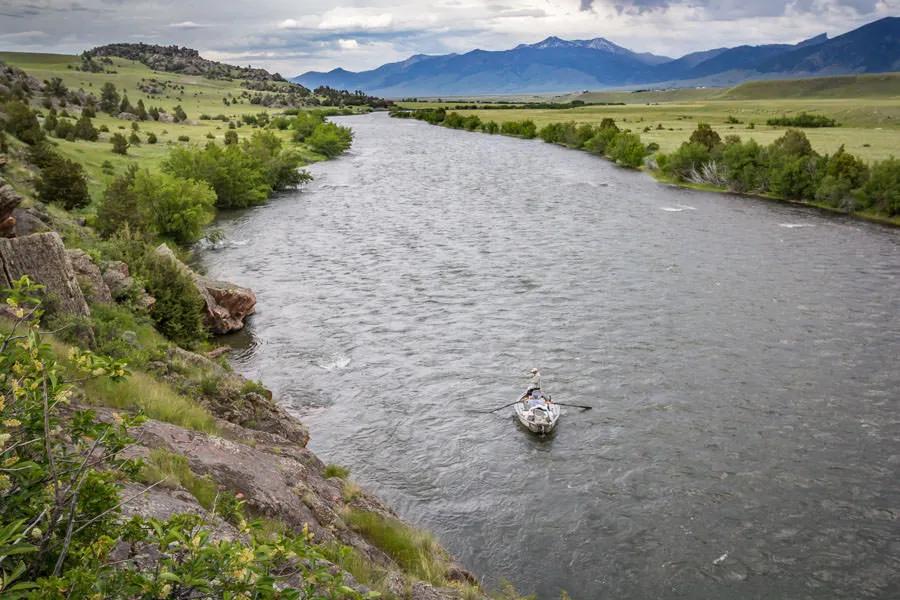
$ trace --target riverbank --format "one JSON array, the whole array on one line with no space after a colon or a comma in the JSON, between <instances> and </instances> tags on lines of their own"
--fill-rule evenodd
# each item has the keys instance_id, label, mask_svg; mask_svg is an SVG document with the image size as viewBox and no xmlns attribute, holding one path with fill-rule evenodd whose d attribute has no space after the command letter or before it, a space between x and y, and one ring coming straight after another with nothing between
<instances>
[{"instance_id":1,"label":"riverbank","mask_svg":"<svg viewBox=\"0 0 900 600\"><path fill-rule=\"evenodd\" d=\"M20 96L2 98L8 119L2 154L0 281L6 301L2 322L0 447L6 459L0 477L4 558L23 557L0 581L0 594L90 596L260 594L275 598L317 593L332 598L486 598L474 576L455 562L433 536L401 520L390 508L349 479L348 468L324 463L306 448L310 435L262 383L235 375L211 334L241 329L257 303L253 290L206 277L184 266L188 246L204 234L216 208L261 205L276 192L294 189L310 180L301 167L311 155L319 160L338 156L351 145L351 130L324 122L324 117L342 109L239 112L220 138L210 131L202 149L188 141L196 123L140 118L118 110L97 120L100 128L130 130L133 140L116 152L115 135L95 128L88 94L55 93L83 75L75 69L61 82L41 82L24 72L3 66L4 90L20 90ZM87 139L70 140L56 134L66 106ZM156 129L188 140L149 142ZM122 84L115 69L91 75ZM134 62L115 59L109 65L141 70ZM144 157L144 145L165 150ZM54 484L36 487L31 482L44 480ZM60 464L79 466L59 473Z\"/></svg>"},{"instance_id":2,"label":"riverbank","mask_svg":"<svg viewBox=\"0 0 900 600\"><path fill-rule=\"evenodd\" d=\"M476 113L461 114L442 107L410 110L398 107L390 112L395 118L415 118L431 124L469 131L532 139L538 136L545 141L607 158L621 166L649 171L656 178L671 184L709 191L735 193L809 206L886 225L900 225L900 161L892 157L869 165L840 147L836 154L821 156L814 151L802 130L788 129L768 146L760 146L752 137L747 143L731 133L723 137L706 123L700 123L687 141L669 154L661 152L657 143L643 144L640 134L619 127L613 119L605 118L597 124L570 122L550 122L540 128L528 118L498 122L492 120L482 121ZM648 125L642 132L652 131ZM496 111L480 111L489 114Z\"/></svg>"}]
</instances>

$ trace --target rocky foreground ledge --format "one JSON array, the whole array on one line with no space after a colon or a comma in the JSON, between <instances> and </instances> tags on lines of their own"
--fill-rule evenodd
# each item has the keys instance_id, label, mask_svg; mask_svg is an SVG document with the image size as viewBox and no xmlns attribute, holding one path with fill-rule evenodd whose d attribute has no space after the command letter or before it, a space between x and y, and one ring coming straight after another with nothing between
<instances>
[{"instance_id":1,"label":"rocky foreground ledge","mask_svg":"<svg viewBox=\"0 0 900 600\"><path fill-rule=\"evenodd\" d=\"M348 471L334 465L326 465L306 447L310 435L304 425L280 406L265 387L232 372L227 365L197 353L170 345L164 354L151 360L140 373L133 373L150 389L161 388L188 400L213 419L203 427L180 426L177 419L150 418L129 432L137 442L126 450L130 458L141 458L151 464L169 456L185 462L188 480L203 481L242 500L247 516L266 519L297 533L308 532L349 586L364 595L376 590L381 597L432 600L486 598L473 575L456 563L430 536L403 522L386 504L347 479ZM91 306L114 303L120 289L134 289L125 263L96 264L86 252L65 247L60 236L53 231L0 239L0 287L8 287L22 274L43 285L59 310L80 319L91 315ZM164 519L183 513L202 515L211 528L213 539L240 540L241 532L206 507L191 485L180 479L167 478L150 487L137 481L125 485L121 493L123 517L135 515ZM206 302L206 316L213 331L229 331L242 327L245 317L253 312L256 297L247 288L210 280L190 271L166 246L156 249L191 273ZM120 413L147 400L138 396L125 408L113 409L103 403L111 401L119 407L117 390L104 400L85 389L73 400L72 408L91 407L102 422L119 421ZM428 554L428 573L412 564L410 558L374 534L372 525L415 541L416 552ZM157 556L141 547L120 542L113 556L153 570ZM138 304L152 310L153 297L138 298ZM132 344L135 332L123 331L121 337Z\"/></svg>"}]
</instances>

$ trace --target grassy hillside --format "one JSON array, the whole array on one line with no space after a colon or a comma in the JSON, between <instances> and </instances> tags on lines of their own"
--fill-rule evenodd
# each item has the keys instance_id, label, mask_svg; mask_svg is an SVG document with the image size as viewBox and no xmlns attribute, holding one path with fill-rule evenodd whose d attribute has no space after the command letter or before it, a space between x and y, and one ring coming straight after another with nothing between
<instances>
[{"instance_id":1,"label":"grassy hillside","mask_svg":"<svg viewBox=\"0 0 900 600\"><path fill-rule=\"evenodd\" d=\"M752 82L731 88L681 89L639 92L596 92L556 98L563 102L576 99L588 102L625 102L615 106L598 105L567 109L461 110L461 114L476 114L483 120L505 121L531 119L540 127L552 122L568 121L597 124L605 117L612 117L621 126L639 132L644 142L656 142L664 152L673 151L688 138L699 122L709 123L723 135L733 134L767 144L781 136L787 128L765 126L767 119L806 112L825 115L841 123L841 127L804 130L814 148L821 153L832 153L842 146L869 162L900 154L900 74L822 78L806 80ZM437 103L400 103L409 107L437 106ZM729 122L731 116L742 123Z\"/></svg>"},{"instance_id":2,"label":"grassy hillside","mask_svg":"<svg viewBox=\"0 0 900 600\"><path fill-rule=\"evenodd\" d=\"M115 73L76 71L81 62L78 56L67 55L0 52L0 61L23 69L30 75L42 80L60 77L69 89L82 89L99 97L101 89L106 82L114 82L120 93L126 93L132 106L142 99L147 108L157 106L169 112L179 104L188 115L188 121L181 123L169 123L150 120L138 123L138 134L143 140L151 132L159 138L157 144L144 143L130 147L126 156L112 153L108 137L117 132L130 136L131 123L100 112L93 120L96 127L106 126L109 130L96 142L51 138L62 154L83 164L88 174L91 194L96 199L115 174L121 173L129 163L136 161L143 167L155 168L173 145L202 144L212 140L222 143L230 119L236 122L239 136L250 135L250 127L241 122L241 116L267 112L274 115L279 111L252 104L244 98L228 106L223 103L224 98L236 99L245 91L240 80L229 81L208 79L204 77L154 71L136 61L114 58L108 68ZM148 94L139 89L140 81L153 79L166 84L162 94ZM309 161L321 160L319 156L305 149L305 158ZM107 160L114 168L104 171L102 167ZM203 114L225 120L200 119ZM290 133L282 132L286 140Z\"/></svg>"}]
</instances>

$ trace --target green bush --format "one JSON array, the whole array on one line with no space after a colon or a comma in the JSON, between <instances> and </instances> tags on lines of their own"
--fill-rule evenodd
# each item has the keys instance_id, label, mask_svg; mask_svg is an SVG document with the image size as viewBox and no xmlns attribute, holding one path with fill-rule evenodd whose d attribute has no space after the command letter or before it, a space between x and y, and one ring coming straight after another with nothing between
<instances>
[{"instance_id":1,"label":"green bush","mask_svg":"<svg viewBox=\"0 0 900 600\"><path fill-rule=\"evenodd\" d=\"M223 147L210 143L204 148L174 148L163 164L163 171L184 179L195 179L208 183L216 193L216 206L223 208L242 208L259 204L265 201L271 192L265 167L252 157L247 155L240 146L234 145Z\"/></svg>"},{"instance_id":2,"label":"green bush","mask_svg":"<svg viewBox=\"0 0 900 600\"><path fill-rule=\"evenodd\" d=\"M191 348L208 337L208 331L203 321L205 304L189 274L183 271L172 261L151 253L144 258L139 268L139 275L144 281L147 292L157 300L149 314L156 324L157 329L169 339L181 346Z\"/></svg>"},{"instance_id":3,"label":"green bush","mask_svg":"<svg viewBox=\"0 0 900 600\"><path fill-rule=\"evenodd\" d=\"M349 469L345 467L339 465L333 464L328 464L323 471L323 476L326 478L330 478L335 477L340 479L344 479L348 477L350 473Z\"/></svg>"},{"instance_id":4,"label":"green bush","mask_svg":"<svg viewBox=\"0 0 900 600\"><path fill-rule=\"evenodd\" d=\"M111 138L112 150L115 153L123 155L127 154L127 150L129 145L127 140L123 134L119 133L114 133Z\"/></svg>"},{"instance_id":5,"label":"green bush","mask_svg":"<svg viewBox=\"0 0 900 600\"><path fill-rule=\"evenodd\" d=\"M35 189L40 200L47 203L59 203L67 210L84 207L90 203L90 197L87 186L87 181L81 164L75 162L57 155L46 166L42 167L40 176L36 182Z\"/></svg>"},{"instance_id":6,"label":"green bush","mask_svg":"<svg viewBox=\"0 0 900 600\"><path fill-rule=\"evenodd\" d=\"M74 134L77 139L81 139L89 141L97 141L99 137L99 133L88 116L83 113L76 123L74 129Z\"/></svg>"},{"instance_id":7,"label":"green bush","mask_svg":"<svg viewBox=\"0 0 900 600\"><path fill-rule=\"evenodd\" d=\"M153 145L151 144L156 144L158 141L157 137L153 132L149 132L146 139L147 143Z\"/></svg>"},{"instance_id":8,"label":"green bush","mask_svg":"<svg viewBox=\"0 0 900 600\"><path fill-rule=\"evenodd\" d=\"M291 150L284 150L282 140L271 131L256 131L249 139L244 141L242 148L244 154L259 164L265 173L265 177L272 191L281 191L294 188L312 179L308 172L299 169L302 160L299 154Z\"/></svg>"},{"instance_id":9,"label":"green bush","mask_svg":"<svg viewBox=\"0 0 900 600\"><path fill-rule=\"evenodd\" d=\"M349 149L352 143L352 131L348 128L328 122L318 124L310 136L306 138L305 143L309 145L314 151L329 158L333 158Z\"/></svg>"},{"instance_id":10,"label":"green bush","mask_svg":"<svg viewBox=\"0 0 900 600\"><path fill-rule=\"evenodd\" d=\"M647 152L638 135L630 132L621 132L615 136L607 151L607 155L621 165L626 167L633 168L640 167Z\"/></svg>"},{"instance_id":11,"label":"green bush","mask_svg":"<svg viewBox=\"0 0 900 600\"><path fill-rule=\"evenodd\" d=\"M900 159L892 157L885 160L874 163L870 169L868 179L859 192L859 199L863 207L892 216L900 215Z\"/></svg>"},{"instance_id":12,"label":"green bush","mask_svg":"<svg viewBox=\"0 0 900 600\"><path fill-rule=\"evenodd\" d=\"M537 128L533 121L525 119L527 120L515 121L507 121L502 123L500 129L500 134L521 137L528 139L532 139L537 136Z\"/></svg>"},{"instance_id":13,"label":"green bush","mask_svg":"<svg viewBox=\"0 0 900 600\"><path fill-rule=\"evenodd\" d=\"M44 139L44 134L38 121L36 114L24 103L20 101L9 101L3 107L3 111L6 115L5 131L27 144L34 144L39 142Z\"/></svg>"},{"instance_id":14,"label":"green bush","mask_svg":"<svg viewBox=\"0 0 900 600\"><path fill-rule=\"evenodd\" d=\"M152 173L132 166L121 176L110 183L98 208L95 226L107 238L126 224L133 230L140 231L153 236L161 236L180 244L191 244L202 237L203 229L214 217L215 194L207 183L173 176L167 173Z\"/></svg>"},{"instance_id":15,"label":"green bush","mask_svg":"<svg viewBox=\"0 0 900 600\"><path fill-rule=\"evenodd\" d=\"M701 144L706 147L709 151L712 151L714 147L721 143L721 139L718 133L711 128L711 126L705 123L698 123L697 128L692 134L689 139L689 143L694 143Z\"/></svg>"},{"instance_id":16,"label":"green bush","mask_svg":"<svg viewBox=\"0 0 900 600\"><path fill-rule=\"evenodd\" d=\"M765 191L768 187L768 167L765 149L754 140L727 144L723 150L723 163L726 168L730 189L736 192L742 193L760 191Z\"/></svg>"},{"instance_id":17,"label":"green bush","mask_svg":"<svg viewBox=\"0 0 900 600\"><path fill-rule=\"evenodd\" d=\"M771 118L767 120L767 125L772 126L805 127L809 128L830 127L837 127L838 123L833 119L820 115L810 114L803 112L798 115L791 117L784 116L777 118Z\"/></svg>"}]
</instances>

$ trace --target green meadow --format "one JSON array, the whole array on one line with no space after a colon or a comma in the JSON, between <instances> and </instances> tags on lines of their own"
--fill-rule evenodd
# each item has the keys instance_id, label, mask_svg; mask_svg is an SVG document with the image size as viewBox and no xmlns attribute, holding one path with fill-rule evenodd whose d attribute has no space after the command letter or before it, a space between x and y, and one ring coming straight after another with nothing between
<instances>
[{"instance_id":1,"label":"green meadow","mask_svg":"<svg viewBox=\"0 0 900 600\"><path fill-rule=\"evenodd\" d=\"M147 109L154 105L169 112L179 104L188 115L188 120L181 123L169 123L150 120L138 122L138 135L143 141L151 131L159 139L156 144L143 143L129 146L127 156L112 153L110 138L116 132L128 137L133 129L130 122L99 112L92 121L98 129L105 125L110 131L102 134L97 142L51 138L60 153L81 163L86 169L91 195L96 199L114 175L123 172L129 163L135 162L143 168L155 169L173 146L206 143L213 140L222 143L229 122L216 119L199 119L203 115L217 118L221 115L237 124L238 136L251 135L251 127L241 122L242 115L267 112L272 116L280 111L252 104L244 98L227 107L222 100L238 98L243 91L240 80L229 81L208 79L204 77L154 71L139 62L113 57L113 64L104 66L115 73L94 73L75 70L81 64L80 57L69 55L0 52L0 60L23 70L42 81L59 76L68 88L76 90L80 88L97 96L105 83L112 82L118 87L120 94L126 93L132 106L142 99ZM154 79L167 84L162 94L146 94L138 88L142 80ZM299 145L297 149L303 153L306 163L325 158ZM274 130L288 140L290 132ZM106 161L112 165L112 171L101 168Z\"/></svg>"},{"instance_id":2,"label":"green meadow","mask_svg":"<svg viewBox=\"0 0 900 600\"><path fill-rule=\"evenodd\" d=\"M846 150L869 162L900 155L900 74L892 74L821 78L802 80L753 82L730 88L682 89L638 92L595 92L553 97L553 101L565 102L580 100L587 103L621 102L625 105L589 105L568 109L542 109L526 108L471 110L456 110L453 106L470 105L474 102L401 102L402 106L412 108L445 106L464 115L476 114L483 120L506 121L532 119L539 128L551 122L599 123L605 117L613 118L619 126L639 133L645 143L656 142L664 153L678 149L700 122L711 124L722 136L735 134L767 145L783 134L787 127L765 125L768 119L785 115L792 116L804 112L824 115L840 122L840 128L804 128L816 152L832 154L843 144Z\"/></svg>"}]
</instances>

